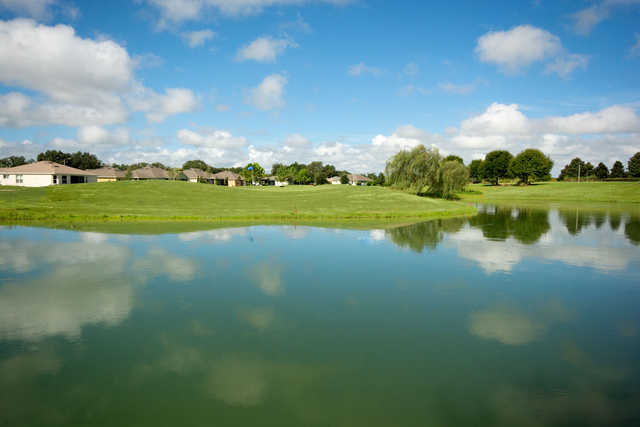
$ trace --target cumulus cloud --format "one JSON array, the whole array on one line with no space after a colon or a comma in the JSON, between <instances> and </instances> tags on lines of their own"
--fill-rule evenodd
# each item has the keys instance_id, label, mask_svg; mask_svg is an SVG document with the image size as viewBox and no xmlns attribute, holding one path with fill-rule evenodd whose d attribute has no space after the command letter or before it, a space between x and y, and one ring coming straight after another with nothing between
<instances>
[{"instance_id":1,"label":"cumulus cloud","mask_svg":"<svg viewBox=\"0 0 640 427\"><path fill-rule=\"evenodd\" d=\"M138 86L133 94L128 98L129 104L134 111L143 111L150 122L158 123L164 121L167 117L178 114L194 111L199 105L198 97L189 89L183 88L175 88L165 89L165 94L160 94L150 89Z\"/></svg>"},{"instance_id":2,"label":"cumulus cloud","mask_svg":"<svg viewBox=\"0 0 640 427\"><path fill-rule=\"evenodd\" d=\"M213 39L216 33L209 29L195 31L187 32L183 32L181 35L190 48L194 48L202 45L209 40Z\"/></svg>"},{"instance_id":3,"label":"cumulus cloud","mask_svg":"<svg viewBox=\"0 0 640 427\"><path fill-rule=\"evenodd\" d=\"M264 78L262 82L256 87L251 89L246 101L261 111L266 111L284 108L286 104L284 97L284 88L287 83L287 78L279 74L273 74Z\"/></svg>"},{"instance_id":4,"label":"cumulus cloud","mask_svg":"<svg viewBox=\"0 0 640 427\"><path fill-rule=\"evenodd\" d=\"M554 60L546 66L546 73L554 73L566 78L573 70L586 68L589 59L588 55L568 53L563 47L559 38L548 31L529 25L521 25L506 31L494 31L486 33L478 39L475 51L481 61L497 65L504 73L511 74L516 73L536 62Z\"/></svg>"},{"instance_id":5,"label":"cumulus cloud","mask_svg":"<svg viewBox=\"0 0 640 427\"><path fill-rule=\"evenodd\" d=\"M572 18L574 25L574 29L578 34L587 35L601 22L609 18L616 8L640 4L640 0L604 0L600 2L579 11L573 14Z\"/></svg>"},{"instance_id":6,"label":"cumulus cloud","mask_svg":"<svg viewBox=\"0 0 640 427\"><path fill-rule=\"evenodd\" d=\"M182 144L203 147L224 149L231 148L238 148L246 146L248 141L243 137L234 137L230 132L223 130L212 130L204 134L201 134L187 129L183 129L177 132L178 139Z\"/></svg>"},{"instance_id":7,"label":"cumulus cloud","mask_svg":"<svg viewBox=\"0 0 640 427\"><path fill-rule=\"evenodd\" d=\"M475 89L475 84L460 84L460 85L449 82L443 82L438 85L442 91L457 94L466 95L472 93Z\"/></svg>"},{"instance_id":8,"label":"cumulus cloud","mask_svg":"<svg viewBox=\"0 0 640 427\"><path fill-rule=\"evenodd\" d=\"M0 0L0 10L5 9L19 15L31 17L37 19L45 19L49 17L51 12L51 7L57 3L57 0Z\"/></svg>"},{"instance_id":9,"label":"cumulus cloud","mask_svg":"<svg viewBox=\"0 0 640 427\"><path fill-rule=\"evenodd\" d=\"M275 62L278 55L284 52L285 49L289 47L297 47L297 45L292 41L288 39L276 39L269 37L260 37L240 49L235 58L240 61L253 60L259 62Z\"/></svg>"},{"instance_id":10,"label":"cumulus cloud","mask_svg":"<svg viewBox=\"0 0 640 427\"><path fill-rule=\"evenodd\" d=\"M375 76L379 76L381 74L381 70L377 67L369 66L362 62L352 65L348 67L348 74L351 76L360 76L366 74L370 74Z\"/></svg>"}]
</instances>

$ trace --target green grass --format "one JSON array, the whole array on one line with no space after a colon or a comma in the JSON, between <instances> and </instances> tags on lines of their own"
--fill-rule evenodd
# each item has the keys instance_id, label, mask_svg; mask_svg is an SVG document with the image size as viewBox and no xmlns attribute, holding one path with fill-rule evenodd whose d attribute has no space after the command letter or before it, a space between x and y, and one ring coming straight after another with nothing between
<instances>
[{"instance_id":1,"label":"green grass","mask_svg":"<svg viewBox=\"0 0 640 427\"><path fill-rule=\"evenodd\" d=\"M640 203L640 182L546 182L528 186L516 186L512 185L494 186L479 184L470 185L468 192L459 194L463 200L485 202L525 201L536 202L562 202L593 203L620 203L629 204Z\"/></svg>"},{"instance_id":2,"label":"green grass","mask_svg":"<svg viewBox=\"0 0 640 427\"><path fill-rule=\"evenodd\" d=\"M354 224L390 221L397 222L473 214L474 210L468 202L456 202L420 197L380 187L331 186L247 187L232 188L202 184L168 181L123 182L73 185L38 188L0 187L0 224L26 224L85 228L91 228L96 224L117 223L144 223L169 224L181 222L193 229L203 227L205 223L217 222L274 223L291 222L320 224L340 221Z\"/></svg>"}]
</instances>

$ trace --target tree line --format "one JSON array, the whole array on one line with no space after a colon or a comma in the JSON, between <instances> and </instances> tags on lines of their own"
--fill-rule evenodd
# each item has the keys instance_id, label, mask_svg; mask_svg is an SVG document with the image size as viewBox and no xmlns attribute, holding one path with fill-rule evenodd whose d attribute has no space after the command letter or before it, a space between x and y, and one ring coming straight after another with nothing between
<instances>
[{"instance_id":1,"label":"tree line","mask_svg":"<svg viewBox=\"0 0 640 427\"><path fill-rule=\"evenodd\" d=\"M551 158L537 149L530 148L524 150L514 157L509 151L503 150L495 150L490 152L486 155L484 160L473 160L469 165L470 178L474 182L488 181L494 185L499 185L500 179L518 179L519 183L526 184L536 181L545 181L551 179L551 170L554 163Z\"/></svg>"},{"instance_id":2,"label":"tree line","mask_svg":"<svg viewBox=\"0 0 640 427\"><path fill-rule=\"evenodd\" d=\"M609 179L634 178L640 177L640 152L637 152L627 160L627 167L626 171L623 164L620 160L615 161L610 170L603 162L599 162L595 168L591 162L585 162L578 157L571 160L569 164L565 165L560 174L558 180L576 179L579 177L582 179L592 180L596 179L600 180Z\"/></svg>"}]
</instances>

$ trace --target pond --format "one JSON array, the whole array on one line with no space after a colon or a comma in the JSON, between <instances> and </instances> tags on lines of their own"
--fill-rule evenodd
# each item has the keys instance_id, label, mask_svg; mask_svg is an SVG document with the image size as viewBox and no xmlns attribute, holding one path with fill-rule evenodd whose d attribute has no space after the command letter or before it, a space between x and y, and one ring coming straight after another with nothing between
<instances>
[{"instance_id":1,"label":"pond","mask_svg":"<svg viewBox=\"0 0 640 427\"><path fill-rule=\"evenodd\" d=\"M163 235L118 235L20 227L0 227L0 426L122 426L447 426L640 425L640 218L635 211L612 207L591 211L581 208L528 208L481 206L477 216L365 231L294 226L252 226Z\"/></svg>"}]
</instances>

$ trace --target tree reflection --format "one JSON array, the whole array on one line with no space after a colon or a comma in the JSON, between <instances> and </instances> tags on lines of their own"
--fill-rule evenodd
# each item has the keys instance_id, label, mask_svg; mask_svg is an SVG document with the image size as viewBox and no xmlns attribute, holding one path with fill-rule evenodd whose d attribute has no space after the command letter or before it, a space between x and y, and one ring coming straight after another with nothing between
<instances>
[{"instance_id":1,"label":"tree reflection","mask_svg":"<svg viewBox=\"0 0 640 427\"><path fill-rule=\"evenodd\" d=\"M619 213L609 213L609 224L610 228L614 231L616 231L619 229L621 222L621 214Z\"/></svg>"},{"instance_id":2,"label":"tree reflection","mask_svg":"<svg viewBox=\"0 0 640 427\"><path fill-rule=\"evenodd\" d=\"M481 229L485 238L496 240L505 240L509 237L513 237L520 242L524 244L532 244L537 242L541 236L548 232L551 228L548 219L548 211L539 209L532 209L522 208L516 209L508 207L497 207L494 209L481 211L474 217L470 219L469 224L473 227Z\"/></svg>"},{"instance_id":3,"label":"tree reflection","mask_svg":"<svg viewBox=\"0 0 640 427\"><path fill-rule=\"evenodd\" d=\"M416 252L421 253L425 248L433 250L442 240L445 233L457 233L466 223L466 218L455 218L444 220L435 220L387 230L387 233L395 244L401 247L406 247Z\"/></svg>"},{"instance_id":4,"label":"tree reflection","mask_svg":"<svg viewBox=\"0 0 640 427\"><path fill-rule=\"evenodd\" d=\"M640 218L636 216L632 216L629 221L625 225L625 236L635 245L640 245Z\"/></svg>"},{"instance_id":5,"label":"tree reflection","mask_svg":"<svg viewBox=\"0 0 640 427\"><path fill-rule=\"evenodd\" d=\"M572 235L576 235L580 233L583 228L587 227L592 224L593 220L591 213L586 213L577 209L573 210L559 210L558 214L561 220L566 227L568 232Z\"/></svg>"}]
</instances>

